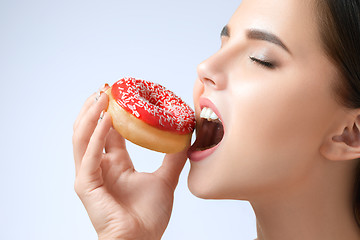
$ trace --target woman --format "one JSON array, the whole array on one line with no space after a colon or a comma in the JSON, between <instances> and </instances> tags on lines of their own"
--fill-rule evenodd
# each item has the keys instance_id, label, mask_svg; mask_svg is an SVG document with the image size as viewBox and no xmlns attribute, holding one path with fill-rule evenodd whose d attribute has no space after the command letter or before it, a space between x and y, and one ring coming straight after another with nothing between
<instances>
[{"instance_id":1,"label":"woman","mask_svg":"<svg viewBox=\"0 0 360 240\"><path fill-rule=\"evenodd\" d=\"M207 133L199 124L197 140L188 152L191 164L188 180L190 191L199 198L248 200L254 209L257 219L258 239L360 239L358 172L360 153L360 46L360 4L358 0L335 1L325 0L244 0L221 33L222 45L219 51L198 66L198 76L194 89L194 103L198 123L209 124L198 116L203 108L210 108L219 116L224 130L217 132L221 140L206 145L203 140ZM162 165L155 173L136 173L126 150L124 139L112 129L110 117L106 113L98 125L98 116L107 106L107 95L101 94L96 103L92 103L95 95L88 99L75 123L73 140L76 171L75 189L87 210L100 239L160 239L168 223L172 209L173 193L186 159L186 152L166 155Z\"/></svg>"}]
</instances>

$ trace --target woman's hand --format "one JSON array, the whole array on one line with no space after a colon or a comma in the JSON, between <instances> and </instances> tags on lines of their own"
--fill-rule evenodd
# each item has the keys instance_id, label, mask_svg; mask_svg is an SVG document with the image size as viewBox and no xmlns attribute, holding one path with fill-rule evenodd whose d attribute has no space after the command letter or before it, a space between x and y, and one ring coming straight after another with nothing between
<instances>
[{"instance_id":1,"label":"woman's hand","mask_svg":"<svg viewBox=\"0 0 360 240\"><path fill-rule=\"evenodd\" d=\"M186 152L166 155L161 167L153 173L142 173L136 172L125 146L125 141L112 127L111 117L106 112L98 123L100 114L108 107L108 96L103 93L94 102L95 94L88 99L82 109L74 125L73 146L76 171L75 190L85 207L96 231L100 239L160 239L166 228L171 214L173 202L173 195L181 171L186 161Z\"/></svg>"}]
</instances>

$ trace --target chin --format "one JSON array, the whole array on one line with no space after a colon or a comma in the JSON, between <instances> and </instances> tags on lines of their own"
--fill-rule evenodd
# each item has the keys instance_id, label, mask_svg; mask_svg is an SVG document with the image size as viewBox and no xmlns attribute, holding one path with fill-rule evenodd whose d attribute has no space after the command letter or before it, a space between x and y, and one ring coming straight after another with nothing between
<instances>
[{"instance_id":1,"label":"chin","mask_svg":"<svg viewBox=\"0 0 360 240\"><path fill-rule=\"evenodd\" d=\"M207 173L205 177L204 175L198 172L191 168L189 173L188 180L188 187L191 193L195 196L202 199L229 199L229 196L224 192L224 188L219 185L219 181L216 181L216 178L213 176L210 177Z\"/></svg>"},{"instance_id":2,"label":"chin","mask_svg":"<svg viewBox=\"0 0 360 240\"><path fill-rule=\"evenodd\" d=\"M207 171L199 166L193 166L192 164L188 177L188 187L190 192L195 196L202 199L217 199L236 200L240 200L249 201L251 194L256 194L256 190L258 187L252 184L249 184L249 179L240 179L234 180L237 178L235 176L219 174L209 173L212 171Z\"/></svg>"},{"instance_id":3,"label":"chin","mask_svg":"<svg viewBox=\"0 0 360 240\"><path fill-rule=\"evenodd\" d=\"M216 195L218 194L213 192L208 189L201 187L195 184L191 184L189 181L188 186L188 187L191 193L195 196L202 199L223 199Z\"/></svg>"},{"instance_id":4,"label":"chin","mask_svg":"<svg viewBox=\"0 0 360 240\"><path fill-rule=\"evenodd\" d=\"M191 193L195 196L199 198L206 199L211 199L214 195L214 189L209 185L211 185L211 181L205 181L203 177L199 176L200 174L195 170L191 168L188 177L188 187Z\"/></svg>"}]
</instances>

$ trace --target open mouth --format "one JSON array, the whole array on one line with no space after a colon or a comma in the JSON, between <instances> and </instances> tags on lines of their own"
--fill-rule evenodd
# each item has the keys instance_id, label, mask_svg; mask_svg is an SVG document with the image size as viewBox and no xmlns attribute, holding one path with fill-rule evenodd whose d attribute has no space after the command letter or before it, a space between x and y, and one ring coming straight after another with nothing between
<instances>
[{"instance_id":1,"label":"open mouth","mask_svg":"<svg viewBox=\"0 0 360 240\"><path fill-rule=\"evenodd\" d=\"M203 151L214 147L220 143L222 139L224 134L224 130L223 125L221 121L211 108L204 107L201 112L199 121L197 121L196 132L196 139L194 143L190 148L190 151Z\"/></svg>"}]
</instances>

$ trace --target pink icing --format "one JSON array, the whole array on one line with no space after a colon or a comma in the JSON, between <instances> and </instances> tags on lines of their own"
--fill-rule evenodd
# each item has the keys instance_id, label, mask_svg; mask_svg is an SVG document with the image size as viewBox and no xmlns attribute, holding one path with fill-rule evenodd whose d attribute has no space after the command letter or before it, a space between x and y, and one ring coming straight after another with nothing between
<instances>
[{"instance_id":1,"label":"pink icing","mask_svg":"<svg viewBox=\"0 0 360 240\"><path fill-rule=\"evenodd\" d=\"M162 130L170 131L182 134L187 134L193 132L195 125L194 111L183 101L172 92L161 85L147 81L133 78L123 78L113 84L111 92L113 97L120 106L129 113L148 124Z\"/></svg>"}]
</instances>

